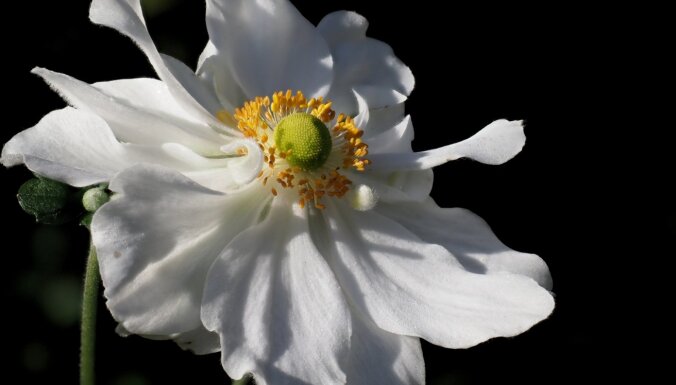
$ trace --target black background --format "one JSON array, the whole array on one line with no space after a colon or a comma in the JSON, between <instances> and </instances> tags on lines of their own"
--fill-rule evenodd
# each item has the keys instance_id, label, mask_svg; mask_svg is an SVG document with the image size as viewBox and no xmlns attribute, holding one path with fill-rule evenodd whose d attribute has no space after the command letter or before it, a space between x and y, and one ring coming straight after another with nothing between
<instances>
[{"instance_id":1,"label":"black background","mask_svg":"<svg viewBox=\"0 0 676 385\"><path fill-rule=\"evenodd\" d=\"M651 356L652 333L667 337L660 329L667 317L651 303L660 281L655 275L675 254L664 246L676 233L673 198L673 168L662 168L664 153L647 117L635 122L630 115L639 112L638 105L627 102L631 98L646 100L655 96L642 85L666 88L666 80L653 73L651 50L664 51L656 39L664 35L658 9L646 13L631 9L574 7L527 8L478 6L472 9L451 5L442 12L430 2L406 2L407 7L354 1L295 2L302 13L315 24L328 12L341 9L356 10L370 20L369 35L389 43L416 76L416 87L406 106L416 128L415 149L427 149L464 139L497 118L525 119L528 140L524 151L509 163L496 167L463 160L436 168L433 196L442 206L464 206L483 216L506 244L518 250L538 253L548 262L554 278L557 307L552 317L517 338L493 340L468 350L448 350L424 344L429 384L537 383L604 382L612 377L638 374L642 383L660 366L656 361L639 371L639 357ZM23 168L0 171L2 214L6 228L3 233L2 327L9 358L2 361L4 375L18 377L21 383L77 382L79 284L88 242L86 229L72 225L56 227L38 225L15 204L16 189L31 175ZM29 70L38 65L90 82L155 75L143 55L126 37L88 22L88 1L67 1L39 4L11 4L3 16L18 20L17 27L5 20L2 32L5 57L2 143L65 103ZM101 305L98 350L99 384L228 383L217 355L201 357L184 352L170 342L151 341L136 337L122 338L114 334L114 322ZM202 1L152 1L145 4L149 29L159 49L193 66L207 39ZM671 95L651 104L652 110L669 109ZM639 162L647 160L651 165L641 169ZM655 150L648 155L640 153L647 148Z\"/></svg>"}]
</instances>

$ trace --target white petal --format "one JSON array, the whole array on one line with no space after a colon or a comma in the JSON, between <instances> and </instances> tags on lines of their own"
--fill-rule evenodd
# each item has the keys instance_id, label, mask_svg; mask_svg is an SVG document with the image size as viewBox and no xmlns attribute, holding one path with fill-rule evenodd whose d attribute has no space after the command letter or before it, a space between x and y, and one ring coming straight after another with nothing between
<instances>
[{"instance_id":1,"label":"white petal","mask_svg":"<svg viewBox=\"0 0 676 385\"><path fill-rule=\"evenodd\" d=\"M402 226L372 210L366 213L339 207L335 202L327 207L326 217L336 246L328 250L322 250L349 299L379 327L396 334L422 337L435 344L452 348L467 348L494 337L518 335L546 317L552 312L554 304L551 294L529 278L507 273L484 275L469 272L443 247L422 241Z\"/></svg>"},{"instance_id":2,"label":"white petal","mask_svg":"<svg viewBox=\"0 0 676 385\"><path fill-rule=\"evenodd\" d=\"M538 256L533 254L517 252L504 245L494 234L487 223L482 219L468 210L460 208L441 208L430 199L424 202L412 203L384 204L378 207L379 211L400 223L425 241L442 245L454 255L463 265L467 270L481 274L493 274L501 272L508 272L526 276L533 279L546 289L552 289L552 279L546 263Z\"/></svg>"},{"instance_id":3,"label":"white petal","mask_svg":"<svg viewBox=\"0 0 676 385\"><path fill-rule=\"evenodd\" d=\"M364 141L369 144L369 154L381 153L385 153L397 151L410 152L414 134L410 116L404 116L404 104L402 103L387 107L375 108L370 108L366 100L359 92L353 90L353 94L358 105L357 113L354 118L354 122L356 126L364 131Z\"/></svg>"},{"instance_id":4,"label":"white petal","mask_svg":"<svg viewBox=\"0 0 676 385\"><path fill-rule=\"evenodd\" d=\"M211 41L227 62L239 84L248 97L269 95L276 91L289 89L302 91L307 97L324 96L330 87L333 75L332 71L333 61L326 42L311 24L286 0L208 0L207 5L207 25Z\"/></svg>"},{"instance_id":5,"label":"white petal","mask_svg":"<svg viewBox=\"0 0 676 385\"><path fill-rule=\"evenodd\" d=\"M230 173L226 169L220 168L211 168L213 169L208 169L188 171L182 173L197 183L207 188L222 192L233 193L240 189L242 185L236 182Z\"/></svg>"},{"instance_id":6,"label":"white petal","mask_svg":"<svg viewBox=\"0 0 676 385\"><path fill-rule=\"evenodd\" d=\"M354 122L355 126L362 129L366 128L369 122L370 118L370 110L368 105L365 99L357 92L353 90L353 93L357 101L358 108L357 110L357 114L354 118Z\"/></svg>"},{"instance_id":7,"label":"white petal","mask_svg":"<svg viewBox=\"0 0 676 385\"><path fill-rule=\"evenodd\" d=\"M409 117L404 117L404 102L390 106L378 108L370 108L366 100L357 91L353 91L353 96L357 103L357 110L354 119L355 125L364 131L364 141L369 144L369 153L389 152L386 150L391 148L400 149L406 149L411 152L410 142L413 138L413 128ZM345 112L338 108L334 110Z\"/></svg>"},{"instance_id":8,"label":"white petal","mask_svg":"<svg viewBox=\"0 0 676 385\"><path fill-rule=\"evenodd\" d=\"M327 14L318 24L317 28L324 37L330 46L335 46L345 41L358 40L364 38L368 27L368 23L367 19L355 12L349 11L338 11Z\"/></svg>"},{"instance_id":9,"label":"white petal","mask_svg":"<svg viewBox=\"0 0 676 385\"><path fill-rule=\"evenodd\" d=\"M399 384L404 385L425 383L425 368L419 338L394 334L377 327L372 321L365 319L358 305L349 302L350 307L352 331L349 358L346 368L347 378L347 383L351 385L360 384ZM310 235L320 251L330 256L335 245L335 241L326 224L323 215L311 215L309 219L310 227Z\"/></svg>"},{"instance_id":10,"label":"white petal","mask_svg":"<svg viewBox=\"0 0 676 385\"><path fill-rule=\"evenodd\" d=\"M317 25L317 30L322 34L329 44L334 60L334 81L328 96L339 110L352 115L355 107L351 91L356 90L365 98L370 108L379 108L404 102L414 87L414 78L409 68L400 61L394 54L391 47L385 43L365 36L368 23L363 17L353 12L345 11L339 11L328 15Z\"/></svg>"},{"instance_id":11,"label":"white petal","mask_svg":"<svg viewBox=\"0 0 676 385\"><path fill-rule=\"evenodd\" d=\"M220 351L220 342L218 334L206 330L202 325L197 328L190 331L168 335L151 335L147 334L142 336L149 339L156 340L164 340L171 339L179 345L182 349L191 351L195 354L201 355L213 353ZM118 324L115 330L118 334L124 337L127 337L135 333L126 330L122 324Z\"/></svg>"},{"instance_id":12,"label":"white petal","mask_svg":"<svg viewBox=\"0 0 676 385\"><path fill-rule=\"evenodd\" d=\"M90 18L92 22L115 29L132 39L147 56L159 76L168 86L170 91L186 110L202 121L206 122L226 132L239 136L237 132L221 124L213 115L222 108L212 90L205 87L191 70L178 60L159 53L156 48L146 28L141 9L139 0L93 0L90 9Z\"/></svg>"},{"instance_id":13,"label":"white petal","mask_svg":"<svg viewBox=\"0 0 676 385\"><path fill-rule=\"evenodd\" d=\"M362 320L357 316L352 317L352 333L349 364L347 370L347 383L351 385L371 385L375 384L406 385L425 384L425 367L419 338L398 335L387 332L377 327L370 321Z\"/></svg>"},{"instance_id":14,"label":"white petal","mask_svg":"<svg viewBox=\"0 0 676 385\"><path fill-rule=\"evenodd\" d=\"M378 134L368 138L369 149L369 154L407 152L412 152L411 145L414 135L413 127L410 116L406 116L402 121L390 128Z\"/></svg>"},{"instance_id":15,"label":"white petal","mask_svg":"<svg viewBox=\"0 0 676 385\"><path fill-rule=\"evenodd\" d=\"M364 130L364 141L370 145L374 143L371 138L385 131L402 122L405 116L405 107L403 102L399 104L375 109L370 109L368 124L365 126L357 126Z\"/></svg>"},{"instance_id":16,"label":"white petal","mask_svg":"<svg viewBox=\"0 0 676 385\"><path fill-rule=\"evenodd\" d=\"M364 174L357 176L357 180L368 185L376 191L377 195L385 201L393 202L400 201L420 201L426 199L432 190L433 180L433 170L412 170L408 171L392 170L386 170L379 171L377 167L373 170L370 166ZM363 139L369 144L369 160L378 154L411 153L412 149L411 144L414 137L414 131L410 116L406 116L398 123L388 128L383 127L376 131L365 131L370 134ZM373 114L375 120L379 119L379 115ZM371 115L369 112L369 121Z\"/></svg>"},{"instance_id":17,"label":"white petal","mask_svg":"<svg viewBox=\"0 0 676 385\"><path fill-rule=\"evenodd\" d=\"M212 88L205 86L199 79L195 72L194 72L181 61L168 55L160 54L163 61L172 74L191 96L200 103L200 106L204 108L208 113L204 114L201 108L196 115L208 119L212 119L215 115L222 107ZM172 81L166 83L172 85ZM182 98L177 99L182 101Z\"/></svg>"},{"instance_id":18,"label":"white petal","mask_svg":"<svg viewBox=\"0 0 676 385\"><path fill-rule=\"evenodd\" d=\"M256 143L249 139L234 140L229 144L221 147L222 157L206 158L181 145L174 143L166 143L161 146L164 151L172 157L185 165L185 170L179 169L182 173L203 186L220 192L234 192L255 179L263 166L263 153ZM237 150L246 149L246 155L238 155Z\"/></svg>"},{"instance_id":19,"label":"white petal","mask_svg":"<svg viewBox=\"0 0 676 385\"><path fill-rule=\"evenodd\" d=\"M522 121L509 121L502 119L493 122L471 137L460 142L432 150L408 154L375 154L369 157L372 162L371 169L377 170L386 169L412 170L427 169L461 158L469 158L486 164L495 165L501 164L509 160L521 151L525 143L525 136Z\"/></svg>"},{"instance_id":20,"label":"white petal","mask_svg":"<svg viewBox=\"0 0 676 385\"><path fill-rule=\"evenodd\" d=\"M407 95L388 87L368 85L353 85L355 91L358 91L364 98L371 108L379 108L404 103L407 99Z\"/></svg>"},{"instance_id":21,"label":"white petal","mask_svg":"<svg viewBox=\"0 0 676 385\"><path fill-rule=\"evenodd\" d=\"M235 141L220 148L226 154L234 154L242 148L246 149L246 156L242 156L237 158L233 158L228 164L228 170L234 181L241 185L246 185L257 177L263 166L264 155L258 144L254 140L247 139Z\"/></svg>"},{"instance_id":22,"label":"white petal","mask_svg":"<svg viewBox=\"0 0 676 385\"><path fill-rule=\"evenodd\" d=\"M106 95L118 100L127 105L133 106L139 109L169 118L172 120L186 121L195 124L202 125L205 129L210 127L206 124L200 122L191 115L186 113L181 104L177 102L171 94L166 84L158 79L148 78L137 78L133 79L124 79L94 83L90 85L99 90Z\"/></svg>"},{"instance_id":23,"label":"white petal","mask_svg":"<svg viewBox=\"0 0 676 385\"><path fill-rule=\"evenodd\" d=\"M350 334L350 316L341 290L328 266L310 239L306 211L295 206L293 210L285 203L276 198L270 213L262 222L246 231L232 241L210 269L202 309L202 319L207 329L217 331L221 336L223 366L230 377L239 379L246 373L253 373L257 384L336 384L346 382L341 366L347 357Z\"/></svg>"},{"instance_id":24,"label":"white petal","mask_svg":"<svg viewBox=\"0 0 676 385\"><path fill-rule=\"evenodd\" d=\"M354 94L358 102L360 112L355 118L355 126L360 127L366 127L364 138L365 142L369 144L369 154L396 152L412 152L411 143L414 134L410 116L403 117L403 104L378 109L370 110L365 100L356 90ZM373 172L369 167L365 173L350 173L352 179L370 187L378 199L382 198L386 201L402 201L410 200L419 201L427 198L432 189L433 175L432 170L395 171ZM395 118L399 118L398 123L392 123ZM402 106L401 110L396 106Z\"/></svg>"},{"instance_id":25,"label":"white petal","mask_svg":"<svg viewBox=\"0 0 676 385\"><path fill-rule=\"evenodd\" d=\"M432 189L434 177L432 170L392 171L373 171L368 168L363 173L355 172L351 172L347 173L351 181L370 186L381 201L390 202L413 201L421 201L428 198Z\"/></svg>"},{"instance_id":26,"label":"white petal","mask_svg":"<svg viewBox=\"0 0 676 385\"><path fill-rule=\"evenodd\" d=\"M170 142L180 143L200 152L208 154L219 153L218 148L227 141L209 127L185 120L176 115L165 115L163 111L155 111L135 106L106 93L99 89L66 75L40 68L36 68L32 72L40 76L66 100L72 105L80 109L94 113L106 120L120 140L138 144L155 144ZM157 83L144 82L148 94L158 94L164 96L165 89Z\"/></svg>"},{"instance_id":27,"label":"white petal","mask_svg":"<svg viewBox=\"0 0 676 385\"><path fill-rule=\"evenodd\" d=\"M213 89L219 101L226 111L233 113L236 108L241 107L248 98L237 82L232 70L225 56L217 54L216 47L209 41L199 58L197 73L202 82L208 87Z\"/></svg>"},{"instance_id":28,"label":"white petal","mask_svg":"<svg viewBox=\"0 0 676 385\"><path fill-rule=\"evenodd\" d=\"M178 127L187 128L195 134L215 141L223 141L215 132L222 127L215 127L207 122L201 121L185 111L182 105L178 103L165 83L156 79L144 78L124 79L105 82L98 82L91 85L100 90L105 94L126 104L158 116L163 120L171 122ZM231 106L230 100L222 99L219 88L214 88L218 83L211 81L204 85L215 91L222 106L219 110L234 111L234 107L241 105L243 101ZM219 73L228 69L223 69L219 66L214 66L219 69ZM232 124L232 128L236 128L236 124ZM200 80L206 82L206 78Z\"/></svg>"},{"instance_id":29,"label":"white petal","mask_svg":"<svg viewBox=\"0 0 676 385\"><path fill-rule=\"evenodd\" d=\"M92 238L98 254L107 305L115 319L128 331L141 335L172 336L193 331L201 326L200 315L201 300L208 269L230 240L256 221L263 204L261 190L255 183L250 190L238 194L226 195L204 188L178 173L157 167L136 166L121 173L110 182L110 189L117 193L112 200L97 211L92 222Z\"/></svg>"},{"instance_id":30,"label":"white petal","mask_svg":"<svg viewBox=\"0 0 676 385\"><path fill-rule=\"evenodd\" d=\"M41 175L76 186L81 187L107 181L116 173L127 167L139 163L148 163L159 164L181 170L185 169L189 166L179 161L158 147L121 144L116 139L105 121L93 114L67 107L47 114L37 125L14 136L3 148L1 162L8 167L23 163L31 170Z\"/></svg>"},{"instance_id":31,"label":"white petal","mask_svg":"<svg viewBox=\"0 0 676 385\"><path fill-rule=\"evenodd\" d=\"M197 68L196 72L199 76L204 69L205 64L208 59L213 56L217 55L217 49L211 41L208 41L204 49L198 58Z\"/></svg>"},{"instance_id":32,"label":"white petal","mask_svg":"<svg viewBox=\"0 0 676 385\"><path fill-rule=\"evenodd\" d=\"M194 330L174 335L170 337L182 348L190 351L196 354L201 355L215 353L220 351L220 339L217 333L211 332L207 330L202 326L201 326Z\"/></svg>"}]
</instances>

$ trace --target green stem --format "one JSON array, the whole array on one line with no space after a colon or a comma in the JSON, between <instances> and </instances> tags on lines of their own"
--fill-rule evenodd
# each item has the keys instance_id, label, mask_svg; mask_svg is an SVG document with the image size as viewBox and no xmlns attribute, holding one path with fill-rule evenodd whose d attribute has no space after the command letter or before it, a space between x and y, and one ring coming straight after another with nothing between
<instances>
[{"instance_id":1,"label":"green stem","mask_svg":"<svg viewBox=\"0 0 676 385\"><path fill-rule=\"evenodd\" d=\"M88 256L84 280L82 310L81 327L80 368L80 385L95 385L94 365L95 361L94 355L95 351L96 323L96 318L100 281L99 267L96 252L94 246L92 245Z\"/></svg>"}]
</instances>

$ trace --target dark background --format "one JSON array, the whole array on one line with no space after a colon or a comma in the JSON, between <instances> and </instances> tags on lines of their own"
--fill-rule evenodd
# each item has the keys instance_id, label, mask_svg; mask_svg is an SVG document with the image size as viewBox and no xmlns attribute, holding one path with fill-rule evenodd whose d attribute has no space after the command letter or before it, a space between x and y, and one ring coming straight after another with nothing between
<instances>
[{"instance_id":1,"label":"dark background","mask_svg":"<svg viewBox=\"0 0 676 385\"><path fill-rule=\"evenodd\" d=\"M526 119L528 142L522 154L499 168L462 160L436 168L433 196L442 206L464 206L483 216L506 244L518 250L537 253L547 261L554 277L557 308L550 318L517 338L493 340L468 350L450 350L424 344L428 384L539 383L600 382L636 374L642 383L661 366L655 361L642 368L638 358L651 356L652 333L668 337L659 331L672 300L654 308L650 299L661 282L655 274L676 255L664 246L675 239L674 190L668 186L674 174L667 157L646 116L637 122L630 115L639 111L627 98L647 99L655 96L640 86L651 84L661 87L666 78L657 83L649 52L667 49L656 42L667 28L658 21L659 9L646 13L626 9L577 7L504 8L450 6L450 11L435 10L431 2L406 2L407 7L352 1L294 2L315 25L328 12L340 9L356 10L370 20L369 35L389 43L416 76L416 88L406 105L416 127L415 149L428 149L467 138L495 118ZM87 230L74 224L62 226L37 225L16 204L16 189L31 175L23 168L0 171L2 217L4 221L2 259L5 279L1 281L6 358L2 363L5 376L19 376L20 383L76 383L78 370L78 327L80 278L83 273L88 239ZM64 1L33 4L14 2L4 11L5 18L19 20L16 27L6 20L2 28L5 57L2 143L65 103L29 70L39 65L89 82L155 75L141 52L128 40L112 30L88 23L88 1ZM118 337L106 308L101 305L98 350L99 384L228 383L217 355L199 357L182 351L172 343ZM148 26L160 51L175 56L193 67L207 39L202 1L144 1ZM669 109L669 96L651 104L652 110ZM639 152L646 148L655 150L648 156ZM647 160L651 166L642 169L639 163Z\"/></svg>"}]
</instances>

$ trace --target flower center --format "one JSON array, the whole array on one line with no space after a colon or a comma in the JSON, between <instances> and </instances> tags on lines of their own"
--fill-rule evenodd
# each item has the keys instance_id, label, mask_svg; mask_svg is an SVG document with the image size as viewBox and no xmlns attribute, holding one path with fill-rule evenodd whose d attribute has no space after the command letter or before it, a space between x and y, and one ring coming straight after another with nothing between
<instances>
[{"instance_id":1,"label":"flower center","mask_svg":"<svg viewBox=\"0 0 676 385\"><path fill-rule=\"evenodd\" d=\"M323 209L324 205L321 201L324 196L341 198L349 191L352 181L348 178L349 172L361 172L370 162L365 157L368 153L368 146L362 140L363 131L356 127L352 118L339 113L338 117L331 108L331 102L325 102L321 97L307 100L300 90L294 94L289 90L275 93L270 97L257 97L235 110L234 118L237 122L238 129L247 137L256 141L264 154L264 160L267 166L260 173L258 178L264 186L269 187L273 196L293 194L299 205L303 207L308 203L313 203L316 208ZM216 117L233 117L224 111Z\"/></svg>"},{"instance_id":2,"label":"flower center","mask_svg":"<svg viewBox=\"0 0 676 385\"><path fill-rule=\"evenodd\" d=\"M313 171L318 169L325 164L331 153L332 145L332 139L329 131L325 124L318 118L310 114L303 112L298 112L287 116L278 123L274 131L274 139L277 148L288 155L286 159L291 166L299 167L303 170L308 171Z\"/></svg>"}]
</instances>

